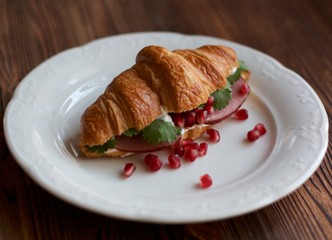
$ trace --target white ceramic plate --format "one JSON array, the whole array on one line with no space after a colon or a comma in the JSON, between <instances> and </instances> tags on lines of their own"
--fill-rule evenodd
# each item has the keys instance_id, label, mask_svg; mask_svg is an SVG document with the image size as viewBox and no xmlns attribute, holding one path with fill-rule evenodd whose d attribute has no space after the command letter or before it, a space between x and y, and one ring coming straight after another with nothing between
<instances>
[{"instance_id":1,"label":"white ceramic plate","mask_svg":"<svg viewBox=\"0 0 332 240\"><path fill-rule=\"evenodd\" d=\"M308 179L319 165L327 149L328 135L328 126L327 115L321 102L313 90L300 76L286 68L270 57L253 49L225 40L204 36L190 36L173 33L150 32L129 34L110 37L98 40L77 48L70 49L55 56L41 64L22 80L6 110L4 122L6 140L10 149L20 166L39 184L47 190L60 198L77 206L105 215L138 221L168 223L182 223L206 221L231 217L250 212L268 205L291 193ZM153 174L147 170L142 161L144 155L137 155L122 159L86 159L81 156L77 148L77 140L79 132L80 117L85 108L94 101L117 74L134 64L136 54L143 47L151 44L162 45L170 49L193 48L207 44L220 44L232 47L237 51L239 58L246 62L252 73L250 81L252 92L243 107L247 108L250 115L246 121L238 121L231 118L215 126L221 132L221 141L216 144L210 143L208 154L192 163L184 162L181 168L173 170L166 167L167 152L158 153L166 165L159 171ZM258 122L263 122L269 132L255 143L249 143L245 140L247 132ZM128 179L121 178L121 174L124 164L130 161L137 165L137 171ZM213 177L213 186L207 189L197 187L200 175L208 173Z\"/></svg>"}]
</instances>

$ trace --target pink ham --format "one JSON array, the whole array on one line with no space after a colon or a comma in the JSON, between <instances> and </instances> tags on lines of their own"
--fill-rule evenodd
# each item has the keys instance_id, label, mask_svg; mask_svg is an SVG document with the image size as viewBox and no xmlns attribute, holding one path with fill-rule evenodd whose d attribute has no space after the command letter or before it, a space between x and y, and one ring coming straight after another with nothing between
<instances>
[{"instance_id":1,"label":"pink ham","mask_svg":"<svg viewBox=\"0 0 332 240\"><path fill-rule=\"evenodd\" d=\"M207 116L206 120L206 124L215 124L224 120L237 111L241 106L246 99L250 91L249 91L245 94L241 93L241 87L245 82L246 81L241 78L232 85L232 97L229 103L224 109L220 110L216 110L212 113Z\"/></svg>"},{"instance_id":2,"label":"pink ham","mask_svg":"<svg viewBox=\"0 0 332 240\"><path fill-rule=\"evenodd\" d=\"M120 136L116 137L116 144L115 148L118 150L126 152L151 152L164 149L171 147L174 143L167 143L151 144L147 142L143 139L142 134L141 136L140 134L132 137Z\"/></svg>"},{"instance_id":3,"label":"pink ham","mask_svg":"<svg viewBox=\"0 0 332 240\"><path fill-rule=\"evenodd\" d=\"M237 111L246 99L249 93L249 91L245 94L241 93L241 87L245 82L241 77L236 83L232 85L232 97L227 107L221 110L216 110L207 116L206 120L206 124L214 124L226 119L227 118ZM151 144L146 142L140 134L135 136L131 137L120 136L116 137L116 144L115 148L118 150L128 152L151 152L168 148L169 148L175 143L167 143Z\"/></svg>"}]
</instances>

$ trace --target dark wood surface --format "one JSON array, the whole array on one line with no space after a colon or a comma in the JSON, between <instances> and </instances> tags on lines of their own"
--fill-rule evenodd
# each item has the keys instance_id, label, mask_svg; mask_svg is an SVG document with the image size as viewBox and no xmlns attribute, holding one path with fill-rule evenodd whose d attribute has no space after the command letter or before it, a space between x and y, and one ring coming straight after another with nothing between
<instances>
[{"instance_id":1,"label":"dark wood surface","mask_svg":"<svg viewBox=\"0 0 332 240\"><path fill-rule=\"evenodd\" d=\"M53 55L69 48L81 45L95 39L122 33L142 31L167 31L214 36L241 43L267 53L304 77L320 97L331 120L332 72L332 1L328 0L255 0L251 1L217 0L213 1L195 0L92 0L0 0L0 115L2 119L6 107L17 85L27 73L39 64ZM249 214L225 220L196 224L169 225L138 223L105 217L77 208L58 199L44 190L30 179L14 160L6 145L1 124L0 147L0 239L332 239L332 148L330 144L322 163L312 177L301 187L293 193L272 205ZM332 135L329 129L330 141Z\"/></svg>"}]
</instances>

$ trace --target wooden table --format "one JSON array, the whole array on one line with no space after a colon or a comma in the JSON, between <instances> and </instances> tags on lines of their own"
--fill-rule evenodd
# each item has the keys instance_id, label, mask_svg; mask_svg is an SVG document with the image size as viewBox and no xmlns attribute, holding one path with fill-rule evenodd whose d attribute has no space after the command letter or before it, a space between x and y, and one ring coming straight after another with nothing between
<instances>
[{"instance_id":1,"label":"wooden table","mask_svg":"<svg viewBox=\"0 0 332 240\"><path fill-rule=\"evenodd\" d=\"M270 55L305 78L320 97L331 119L332 109L331 102L332 90L332 0L317 0L269 1L265 0L241 1L166 0L162 1L146 0L76 0L28 0L0 0L0 115L2 119L6 107L17 85L27 73L39 64L53 55L69 48L81 45L95 39L122 33L141 31L166 31L213 36L230 40L255 48ZM6 145L1 124L0 147L0 239L332 239L332 148L330 144L322 163L315 173L302 187L283 199L265 208L246 215L225 220L199 224L165 225L140 223L120 220L98 215L78 208L62 201L50 194L34 183L16 163Z\"/></svg>"}]
</instances>

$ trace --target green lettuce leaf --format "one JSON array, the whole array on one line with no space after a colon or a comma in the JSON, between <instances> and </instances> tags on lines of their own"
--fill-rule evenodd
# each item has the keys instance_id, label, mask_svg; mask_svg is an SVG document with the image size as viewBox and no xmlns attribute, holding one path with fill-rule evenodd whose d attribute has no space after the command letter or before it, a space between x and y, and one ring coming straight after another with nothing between
<instances>
[{"instance_id":1,"label":"green lettuce leaf","mask_svg":"<svg viewBox=\"0 0 332 240\"><path fill-rule=\"evenodd\" d=\"M145 140L149 143L153 144L164 143L170 143L176 140L182 131L177 127L172 124L172 123L164 121L160 119L156 119L148 126L142 130L142 135L144 139Z\"/></svg>"},{"instance_id":2,"label":"green lettuce leaf","mask_svg":"<svg viewBox=\"0 0 332 240\"><path fill-rule=\"evenodd\" d=\"M131 128L122 133L122 135L129 137L135 136L135 135L139 134L140 131L137 130L133 128Z\"/></svg>"},{"instance_id":3,"label":"green lettuce leaf","mask_svg":"<svg viewBox=\"0 0 332 240\"><path fill-rule=\"evenodd\" d=\"M227 87L221 88L223 89L218 90L211 94L214 98L214 102L213 105L214 109L216 109L220 110L224 108L228 105L230 101L232 96L232 91L231 86L228 82L226 86Z\"/></svg>"},{"instance_id":4,"label":"green lettuce leaf","mask_svg":"<svg viewBox=\"0 0 332 240\"><path fill-rule=\"evenodd\" d=\"M113 137L104 144L102 145L90 146L86 146L89 152L95 152L99 154L103 154L106 151L111 148L114 148L115 146L116 141L115 137Z\"/></svg>"},{"instance_id":5,"label":"green lettuce leaf","mask_svg":"<svg viewBox=\"0 0 332 240\"><path fill-rule=\"evenodd\" d=\"M239 61L239 65L235 72L230 76L227 79L231 85L235 83L240 77L241 76L241 72L246 71L248 71L249 70L245 63L243 61Z\"/></svg>"}]
</instances>

